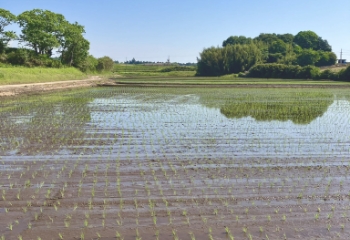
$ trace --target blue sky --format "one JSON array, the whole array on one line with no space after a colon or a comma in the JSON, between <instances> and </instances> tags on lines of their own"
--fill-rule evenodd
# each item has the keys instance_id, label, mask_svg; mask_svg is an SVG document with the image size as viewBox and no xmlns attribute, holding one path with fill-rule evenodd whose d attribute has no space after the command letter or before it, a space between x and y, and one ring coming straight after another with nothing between
<instances>
[{"instance_id":1,"label":"blue sky","mask_svg":"<svg viewBox=\"0 0 350 240\"><path fill-rule=\"evenodd\" d=\"M242 35L250 37L254 37L262 33L289 33L296 34L300 31L311 30L328 41L339 58L341 47L344 51L344 58L350 59L350 1L310 0L208 0L147 0L68 0L0 0L0 7L8 10L17 15L24 11L36 8L45 9L62 14L71 22L77 22L85 26L86 32L85 36L90 42L90 53L96 57L109 56L115 60L122 61L133 59L145 61L166 61L169 55L172 62L195 62L203 48L221 45L223 40L232 35Z\"/></svg>"}]
</instances>

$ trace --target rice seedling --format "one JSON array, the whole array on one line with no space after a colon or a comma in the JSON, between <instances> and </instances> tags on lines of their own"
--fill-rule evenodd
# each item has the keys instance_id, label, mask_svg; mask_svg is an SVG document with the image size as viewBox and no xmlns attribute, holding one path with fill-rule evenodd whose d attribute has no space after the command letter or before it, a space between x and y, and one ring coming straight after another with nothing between
<instances>
[{"instance_id":1,"label":"rice seedling","mask_svg":"<svg viewBox=\"0 0 350 240\"><path fill-rule=\"evenodd\" d=\"M1 107L12 106L5 115L1 109L0 135L5 137L6 144L0 144L0 155L4 161L0 167L0 181L3 211L7 219L2 230L16 233L15 213L32 214L35 224L28 226L33 239L42 234L38 232L41 226L48 227L59 239L59 232L65 238L83 233L85 238L102 238L97 233L103 231L107 238L115 237L120 229L133 229L121 232L126 239L141 238L138 232L153 226L157 239L162 238L157 231L167 234L168 222L179 234L186 230L194 240L193 230L198 231L199 227L210 228L214 221L219 226L226 226L230 218L236 219L225 231L228 238L233 239L232 232L243 230L246 238L252 238L255 230L248 224L259 226L256 230L261 234L273 231L276 237L283 239L285 233L295 227L299 233L304 227L296 220L302 212L307 219L314 216L313 227L324 227L324 220L342 223L348 210L342 208L348 195L347 189L348 151L345 147L349 131L338 126L341 133L335 134L331 124L337 121L344 123L348 118L345 113L341 115L347 105L330 105L334 99L329 90L295 90L220 89L220 93L215 89L174 89L138 88L122 88L115 89L93 89L53 95L51 100L46 97L28 97L5 106L1 101ZM217 239L218 231L209 231L208 238ZM309 114L294 110L295 106L308 110ZM292 224L283 224L283 231L276 224L288 221ZM6 227L7 222L13 223L13 231ZM27 114L31 115L27 123L22 118ZM54 137L50 136L40 129L47 129ZM21 151L18 155L11 155L12 151ZM288 208L284 207L284 201L288 201ZM319 202L318 196L327 200ZM171 238L179 238L178 233ZM11 170L2 170L3 166Z\"/></svg>"}]
</instances>

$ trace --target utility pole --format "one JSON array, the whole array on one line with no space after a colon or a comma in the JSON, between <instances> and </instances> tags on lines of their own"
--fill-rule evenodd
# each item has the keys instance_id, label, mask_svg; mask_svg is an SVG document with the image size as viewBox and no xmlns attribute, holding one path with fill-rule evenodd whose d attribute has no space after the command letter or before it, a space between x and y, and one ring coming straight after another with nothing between
<instances>
[{"instance_id":1,"label":"utility pole","mask_svg":"<svg viewBox=\"0 0 350 240\"><path fill-rule=\"evenodd\" d=\"M170 65L170 57L169 55L166 63L169 65Z\"/></svg>"},{"instance_id":2,"label":"utility pole","mask_svg":"<svg viewBox=\"0 0 350 240\"><path fill-rule=\"evenodd\" d=\"M341 48L340 57L340 63L341 65L343 61L342 60L342 50Z\"/></svg>"}]
</instances>

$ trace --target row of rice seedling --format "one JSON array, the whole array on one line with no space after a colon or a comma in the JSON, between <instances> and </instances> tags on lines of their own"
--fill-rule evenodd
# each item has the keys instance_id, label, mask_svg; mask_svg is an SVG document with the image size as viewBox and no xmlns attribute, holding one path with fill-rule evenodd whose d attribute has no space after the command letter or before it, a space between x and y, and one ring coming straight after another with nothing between
<instances>
[{"instance_id":1,"label":"row of rice seedling","mask_svg":"<svg viewBox=\"0 0 350 240\"><path fill-rule=\"evenodd\" d=\"M317 237L346 239L349 234L349 176L350 164L347 146L349 135L346 126L349 121L348 110L350 106L348 93L340 91L336 97L331 90L310 91L280 90L259 91L255 89L207 89L104 88L65 93L58 95L26 97L1 103L8 110L0 112L2 142L0 146L0 183L1 187L0 214L5 217L0 219L0 239L100 239L104 238L129 239L285 239L297 236L301 238ZM278 113L261 119L240 114L227 116L222 113L222 108L234 103L235 108L239 108L239 103L260 102L274 102L268 114ZM311 114L307 122L295 122L291 119L279 119L278 104L287 104L300 103L301 114ZM317 103L322 110L315 115L304 109L309 107L311 112Z\"/></svg>"}]
</instances>

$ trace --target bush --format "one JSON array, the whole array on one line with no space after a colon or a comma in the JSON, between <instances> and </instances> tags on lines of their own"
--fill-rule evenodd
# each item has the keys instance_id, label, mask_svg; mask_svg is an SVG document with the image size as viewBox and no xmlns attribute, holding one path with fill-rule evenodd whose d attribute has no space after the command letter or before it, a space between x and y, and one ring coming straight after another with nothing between
<instances>
[{"instance_id":1,"label":"bush","mask_svg":"<svg viewBox=\"0 0 350 240\"><path fill-rule=\"evenodd\" d=\"M320 74L320 69L317 67L309 65L310 66L307 66L303 67L299 73L299 76L296 78L303 79L315 79L319 78Z\"/></svg>"},{"instance_id":2,"label":"bush","mask_svg":"<svg viewBox=\"0 0 350 240\"><path fill-rule=\"evenodd\" d=\"M96 71L97 63L98 65L98 60L91 55L89 55L84 61L79 63L78 66L79 69L83 72L94 72Z\"/></svg>"},{"instance_id":3,"label":"bush","mask_svg":"<svg viewBox=\"0 0 350 240\"><path fill-rule=\"evenodd\" d=\"M339 80L348 81L350 81L350 66L347 67L347 68L340 71L339 74Z\"/></svg>"},{"instance_id":4,"label":"bush","mask_svg":"<svg viewBox=\"0 0 350 240\"><path fill-rule=\"evenodd\" d=\"M179 66L170 66L172 67L167 67L160 70L160 72L164 72L179 71L195 71L196 69L195 67Z\"/></svg>"},{"instance_id":5,"label":"bush","mask_svg":"<svg viewBox=\"0 0 350 240\"><path fill-rule=\"evenodd\" d=\"M234 73L237 74L240 72L247 71L251 67L258 62L262 61L264 57L264 46L253 43L241 45L239 44L234 45L230 45L230 44L223 48L217 47L218 48L213 47L205 49L200 54L200 58L196 58L198 59L196 76L217 76Z\"/></svg>"},{"instance_id":6,"label":"bush","mask_svg":"<svg viewBox=\"0 0 350 240\"><path fill-rule=\"evenodd\" d=\"M247 75L248 77L259 78L271 78L294 79L316 79L320 77L320 69L314 66L308 66L302 67L293 65L275 64L259 64L252 67Z\"/></svg>"},{"instance_id":7,"label":"bush","mask_svg":"<svg viewBox=\"0 0 350 240\"><path fill-rule=\"evenodd\" d=\"M104 71L110 71L112 70L114 65L114 61L109 57L108 56L104 56L104 57L97 59L98 62L96 67L97 71L101 72Z\"/></svg>"}]
</instances>

